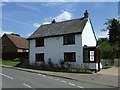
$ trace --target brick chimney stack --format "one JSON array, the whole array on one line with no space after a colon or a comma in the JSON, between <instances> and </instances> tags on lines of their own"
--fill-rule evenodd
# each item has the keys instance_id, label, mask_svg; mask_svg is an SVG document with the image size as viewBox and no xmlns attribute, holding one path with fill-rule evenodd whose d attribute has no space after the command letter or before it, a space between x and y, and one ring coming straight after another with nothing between
<instances>
[{"instance_id":1,"label":"brick chimney stack","mask_svg":"<svg viewBox=\"0 0 120 90\"><path fill-rule=\"evenodd\" d=\"M87 10L85 10L84 17L85 18L89 18L89 14Z\"/></svg>"}]
</instances>

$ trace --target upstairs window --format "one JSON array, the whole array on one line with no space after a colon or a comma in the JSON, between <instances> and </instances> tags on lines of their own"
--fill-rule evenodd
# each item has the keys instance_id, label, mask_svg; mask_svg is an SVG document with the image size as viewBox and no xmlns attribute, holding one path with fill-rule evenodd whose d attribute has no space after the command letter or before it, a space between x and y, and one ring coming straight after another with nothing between
<instances>
[{"instance_id":1,"label":"upstairs window","mask_svg":"<svg viewBox=\"0 0 120 90\"><path fill-rule=\"evenodd\" d=\"M75 62L76 60L76 53L74 52L65 52L64 55L64 61L65 61L68 62L66 61L71 62Z\"/></svg>"},{"instance_id":2,"label":"upstairs window","mask_svg":"<svg viewBox=\"0 0 120 90\"><path fill-rule=\"evenodd\" d=\"M64 43L64 45L71 44L75 44L75 35L73 34L69 34L71 35L65 35L63 39Z\"/></svg>"},{"instance_id":3,"label":"upstairs window","mask_svg":"<svg viewBox=\"0 0 120 90\"><path fill-rule=\"evenodd\" d=\"M36 56L36 61L44 61L44 53L37 53Z\"/></svg>"},{"instance_id":4,"label":"upstairs window","mask_svg":"<svg viewBox=\"0 0 120 90\"><path fill-rule=\"evenodd\" d=\"M43 47L44 45L44 38L37 38L36 41L36 47Z\"/></svg>"}]
</instances>

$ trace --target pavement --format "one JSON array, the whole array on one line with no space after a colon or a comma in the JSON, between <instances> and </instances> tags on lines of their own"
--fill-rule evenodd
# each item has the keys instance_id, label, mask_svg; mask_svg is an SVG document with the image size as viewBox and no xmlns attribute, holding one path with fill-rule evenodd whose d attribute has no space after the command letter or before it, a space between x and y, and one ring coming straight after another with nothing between
<instances>
[{"instance_id":1,"label":"pavement","mask_svg":"<svg viewBox=\"0 0 120 90\"><path fill-rule=\"evenodd\" d=\"M38 73L46 75L60 77L70 79L81 81L84 81L85 82L98 84L111 86L114 87L119 87L120 89L120 86L118 82L119 79L120 81L120 77L118 73L118 70L120 70L118 67L114 67L109 69L104 69L97 73L90 74L78 73L72 73L58 72L47 71L37 70L22 68L9 66L3 65L0 66L5 67L15 69L29 72Z\"/></svg>"},{"instance_id":2,"label":"pavement","mask_svg":"<svg viewBox=\"0 0 120 90\"><path fill-rule=\"evenodd\" d=\"M119 75L118 71L119 73L120 67L111 67L113 68L103 69L97 73L95 74L100 74L109 75L113 75L118 76Z\"/></svg>"}]
</instances>

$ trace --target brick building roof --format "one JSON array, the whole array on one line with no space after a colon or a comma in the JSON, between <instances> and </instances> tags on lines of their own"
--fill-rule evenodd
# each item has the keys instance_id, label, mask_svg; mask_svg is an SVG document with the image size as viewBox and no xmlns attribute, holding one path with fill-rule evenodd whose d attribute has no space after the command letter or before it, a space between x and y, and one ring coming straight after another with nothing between
<instances>
[{"instance_id":1,"label":"brick building roof","mask_svg":"<svg viewBox=\"0 0 120 90\"><path fill-rule=\"evenodd\" d=\"M17 48L26 49L28 49L28 41L26 40L27 39L22 37L9 34L3 34L5 35L10 39Z\"/></svg>"}]
</instances>

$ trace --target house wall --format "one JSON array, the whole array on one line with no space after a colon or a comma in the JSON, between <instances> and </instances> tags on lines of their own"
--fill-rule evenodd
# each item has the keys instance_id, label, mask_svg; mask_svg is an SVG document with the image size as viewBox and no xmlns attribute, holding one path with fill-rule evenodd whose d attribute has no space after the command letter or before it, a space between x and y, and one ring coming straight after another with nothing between
<instances>
[{"instance_id":1,"label":"house wall","mask_svg":"<svg viewBox=\"0 0 120 90\"><path fill-rule=\"evenodd\" d=\"M96 46L96 38L92 29L92 28L89 18L84 29L82 33L82 46L86 45L89 46Z\"/></svg>"},{"instance_id":2,"label":"house wall","mask_svg":"<svg viewBox=\"0 0 120 90\"><path fill-rule=\"evenodd\" d=\"M76 52L76 62L72 62L78 64L79 64L83 63L82 59L83 61L82 51L83 53L82 47L81 36L82 35L78 34L76 35L75 36L75 44L71 45L63 45L63 36L55 37L45 38L44 41L45 46L43 47L35 47L35 40L30 40L30 63L34 63L35 61L35 54L38 53L44 53L44 58L47 63L48 61L48 59L51 58L52 62L56 63L60 63L59 62L60 59L64 60L64 52Z\"/></svg>"},{"instance_id":3,"label":"house wall","mask_svg":"<svg viewBox=\"0 0 120 90\"><path fill-rule=\"evenodd\" d=\"M10 53L17 52L17 49L9 38L5 35L2 37L3 50L3 53Z\"/></svg>"}]
</instances>

